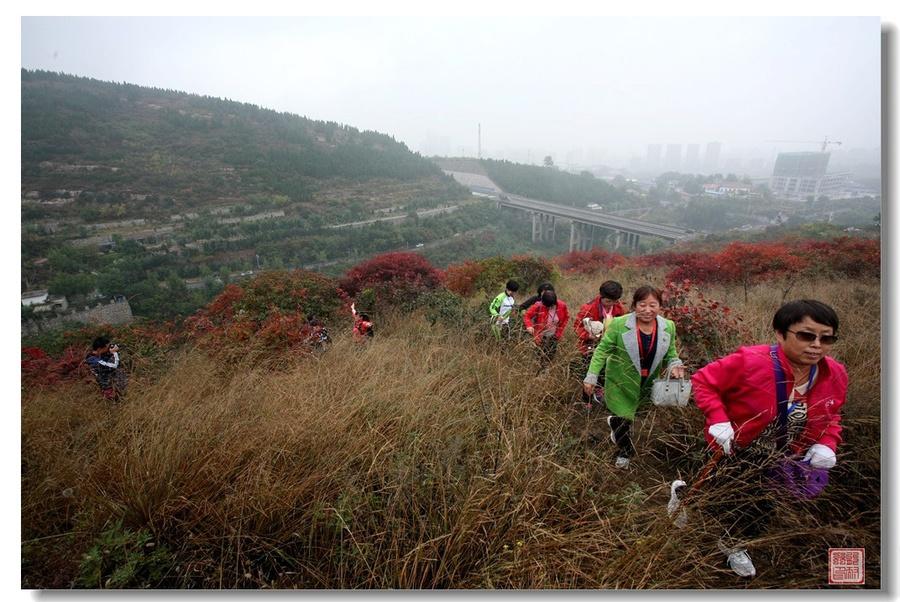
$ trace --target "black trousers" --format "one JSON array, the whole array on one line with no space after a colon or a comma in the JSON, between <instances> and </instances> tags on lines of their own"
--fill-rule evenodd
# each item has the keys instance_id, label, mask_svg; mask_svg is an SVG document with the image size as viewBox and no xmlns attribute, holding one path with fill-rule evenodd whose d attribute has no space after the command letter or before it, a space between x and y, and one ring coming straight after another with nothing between
<instances>
[{"instance_id":1,"label":"black trousers","mask_svg":"<svg viewBox=\"0 0 900 602\"><path fill-rule=\"evenodd\" d=\"M634 456L635 450L631 438L631 433L632 421L622 417L611 415L609 423L615 438L616 452L616 457L621 457L630 458Z\"/></svg>"},{"instance_id":2,"label":"black trousers","mask_svg":"<svg viewBox=\"0 0 900 602\"><path fill-rule=\"evenodd\" d=\"M583 354L580 359L578 367L578 374L579 382L583 383L584 379L587 375L593 355L593 350L587 354ZM605 367L603 367L598 374L596 387L602 388L604 386L605 378ZM592 396L588 395L584 392L582 386L582 403L592 403Z\"/></svg>"},{"instance_id":3,"label":"black trousers","mask_svg":"<svg viewBox=\"0 0 900 602\"><path fill-rule=\"evenodd\" d=\"M772 490L766 473L772 466L772 457L743 450L742 455L722 456L709 479L701 486L702 490L700 508L705 520L717 522L723 533L723 542L729 547L741 546L746 540L757 538L765 533L771 522L771 518L776 505L776 495Z\"/></svg>"}]
</instances>

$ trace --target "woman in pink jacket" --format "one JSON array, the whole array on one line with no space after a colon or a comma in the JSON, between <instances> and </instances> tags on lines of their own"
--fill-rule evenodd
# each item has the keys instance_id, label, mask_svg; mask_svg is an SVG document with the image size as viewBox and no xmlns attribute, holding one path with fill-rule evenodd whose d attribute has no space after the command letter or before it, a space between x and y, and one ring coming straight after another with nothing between
<instances>
[{"instance_id":1,"label":"woman in pink jacket","mask_svg":"<svg viewBox=\"0 0 900 602\"><path fill-rule=\"evenodd\" d=\"M827 470L835 465L837 448L841 441L841 409L845 401L848 379L845 367L828 355L837 339L838 317L831 307L818 301L802 300L784 304L775 314L772 323L777 344L742 347L737 352L709 364L692 376L695 403L706 416L705 436L709 444L723 454L709 483L710 495L718 502L712 512L725 529L725 536L719 543L720 549L728 555L728 564L739 576L755 576L755 568L741 540L757 537L765 530L774 505L764 489L772 487L774 476L785 474L785 467L801 468L799 477L820 480L806 484L805 495L815 494L827 480ZM781 479L782 487L796 484Z\"/></svg>"}]
</instances>

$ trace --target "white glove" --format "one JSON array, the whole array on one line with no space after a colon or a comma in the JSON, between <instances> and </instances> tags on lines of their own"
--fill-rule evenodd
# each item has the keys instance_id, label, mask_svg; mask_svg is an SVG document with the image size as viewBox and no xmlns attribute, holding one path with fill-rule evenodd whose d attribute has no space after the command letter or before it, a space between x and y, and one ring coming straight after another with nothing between
<instances>
[{"instance_id":1,"label":"white glove","mask_svg":"<svg viewBox=\"0 0 900 602\"><path fill-rule=\"evenodd\" d=\"M805 455L804 460L810 462L811 467L822 469L829 469L836 465L836 457L834 451L822 444L813 444Z\"/></svg>"},{"instance_id":2,"label":"white glove","mask_svg":"<svg viewBox=\"0 0 900 602\"><path fill-rule=\"evenodd\" d=\"M731 447L734 437L734 431L730 422L723 422L711 425L708 430L709 434L713 437L717 444L721 446L726 455L731 455Z\"/></svg>"}]
</instances>

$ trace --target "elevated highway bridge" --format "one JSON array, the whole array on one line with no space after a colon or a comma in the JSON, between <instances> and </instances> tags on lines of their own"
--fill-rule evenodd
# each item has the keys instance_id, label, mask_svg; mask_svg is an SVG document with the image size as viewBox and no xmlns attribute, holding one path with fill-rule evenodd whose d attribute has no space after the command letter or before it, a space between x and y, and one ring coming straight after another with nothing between
<instances>
[{"instance_id":1,"label":"elevated highway bridge","mask_svg":"<svg viewBox=\"0 0 900 602\"><path fill-rule=\"evenodd\" d=\"M692 230L613 215L590 210L566 206L506 193L484 175L444 170L450 175L474 192L494 199L499 207L529 212L532 217L532 242L552 241L556 239L557 219L570 223L569 250L588 250L607 237L611 232L615 233L615 248L623 247L637 250L641 236L652 236L671 242L692 238L695 234Z\"/></svg>"},{"instance_id":2,"label":"elevated highway bridge","mask_svg":"<svg viewBox=\"0 0 900 602\"><path fill-rule=\"evenodd\" d=\"M570 250L587 250L593 247L598 234L597 229L601 229L601 235L607 234L602 230L608 230L616 233L615 247L625 246L637 250L641 236L651 236L674 242L694 237L694 232L683 228L627 218L584 209L565 206L514 195L500 194L496 200L498 207L514 209L530 212L532 216L532 242L555 240L556 223L557 217L570 222Z\"/></svg>"}]
</instances>

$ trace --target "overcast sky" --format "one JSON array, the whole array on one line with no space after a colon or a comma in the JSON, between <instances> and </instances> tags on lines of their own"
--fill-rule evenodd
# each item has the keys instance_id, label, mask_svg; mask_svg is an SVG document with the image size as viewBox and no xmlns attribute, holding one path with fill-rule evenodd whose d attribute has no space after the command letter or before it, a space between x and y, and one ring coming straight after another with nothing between
<instances>
[{"instance_id":1,"label":"overcast sky","mask_svg":"<svg viewBox=\"0 0 900 602\"><path fill-rule=\"evenodd\" d=\"M874 148L880 145L880 27L879 18L633 18L611 17L549 18L69 18L22 18L22 66L222 97L390 134L426 154L443 145L452 154L476 152L480 122L485 156L504 156L515 150L562 154L577 148L607 156L644 155L648 144L723 142L725 148L763 148L769 140L841 140L845 148ZM817 150L816 144L781 145L782 150Z\"/></svg>"}]
</instances>

